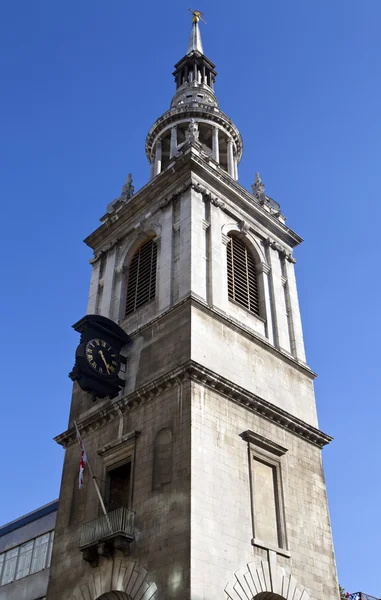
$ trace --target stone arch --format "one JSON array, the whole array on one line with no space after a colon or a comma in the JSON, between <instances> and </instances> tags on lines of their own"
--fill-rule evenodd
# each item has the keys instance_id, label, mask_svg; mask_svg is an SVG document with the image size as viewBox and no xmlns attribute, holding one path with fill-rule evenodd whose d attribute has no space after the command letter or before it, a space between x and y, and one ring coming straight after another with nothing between
<instances>
[{"instance_id":1,"label":"stone arch","mask_svg":"<svg viewBox=\"0 0 381 600\"><path fill-rule=\"evenodd\" d=\"M222 230L222 236L228 236L232 233L236 235L242 239L248 247L257 263L267 263L264 251L254 236L248 230L248 225L244 220L239 223L234 222L223 225Z\"/></svg>"},{"instance_id":2,"label":"stone arch","mask_svg":"<svg viewBox=\"0 0 381 600\"><path fill-rule=\"evenodd\" d=\"M147 581L148 572L142 567L137 565L134 561L123 558L115 558L112 560L104 560L99 566L92 568L85 584L80 585L75 588L72 596L72 600L153 600L157 589L156 583Z\"/></svg>"},{"instance_id":3,"label":"stone arch","mask_svg":"<svg viewBox=\"0 0 381 600\"><path fill-rule=\"evenodd\" d=\"M121 244L119 255L119 259L115 270L118 271L124 270L129 263L134 253L144 240L155 236L157 243L160 239L161 235L161 224L154 222L150 222L148 223L144 223L139 226L131 236L128 236L126 240Z\"/></svg>"},{"instance_id":4,"label":"stone arch","mask_svg":"<svg viewBox=\"0 0 381 600\"><path fill-rule=\"evenodd\" d=\"M310 600L308 592L299 584L297 580L288 569L281 567L277 564L277 557L276 553L271 551L269 561L257 558L234 573L235 580L228 583L225 589L226 597L231 600Z\"/></svg>"},{"instance_id":5,"label":"stone arch","mask_svg":"<svg viewBox=\"0 0 381 600\"><path fill-rule=\"evenodd\" d=\"M119 321L124 318L124 307L127 290L128 269L132 258L137 250L143 243L154 237L158 252L157 259L157 269L158 269L160 258L159 254L160 252L161 228L160 224L155 222L144 223L138 227L132 235L127 238L120 248L118 261L115 270L116 275L118 279L118 283L115 287L115 291L117 296L117 306L116 315ZM155 285L159 286L159 277L157 276Z\"/></svg>"}]
</instances>

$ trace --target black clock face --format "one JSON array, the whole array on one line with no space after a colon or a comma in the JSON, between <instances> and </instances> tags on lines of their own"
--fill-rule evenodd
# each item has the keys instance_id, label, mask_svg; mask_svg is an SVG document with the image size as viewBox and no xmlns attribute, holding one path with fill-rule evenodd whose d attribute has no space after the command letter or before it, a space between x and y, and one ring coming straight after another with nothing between
<instances>
[{"instance_id":1,"label":"black clock face","mask_svg":"<svg viewBox=\"0 0 381 600\"><path fill-rule=\"evenodd\" d=\"M112 377L118 374L120 367L120 362L118 354L112 346L107 342L101 339L91 339L86 346L86 358L91 368L99 375L106 377Z\"/></svg>"}]
</instances>

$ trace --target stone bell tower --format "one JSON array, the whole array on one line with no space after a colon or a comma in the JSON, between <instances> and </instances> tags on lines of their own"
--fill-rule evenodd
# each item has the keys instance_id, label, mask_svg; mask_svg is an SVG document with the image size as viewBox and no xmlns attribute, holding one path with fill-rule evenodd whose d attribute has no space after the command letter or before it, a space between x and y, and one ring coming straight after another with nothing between
<instances>
[{"instance_id":1,"label":"stone bell tower","mask_svg":"<svg viewBox=\"0 0 381 600\"><path fill-rule=\"evenodd\" d=\"M238 183L238 166L242 153L242 137L232 121L220 110L214 89L216 73L214 64L204 55L199 28L200 12L194 11L188 52L175 66L176 91L169 109L153 124L146 139L146 152L150 165L150 181L136 193L129 177L119 198L110 203L98 229L85 240L94 252L87 313L103 315L118 323L133 341L121 351L126 360L120 373L126 384L117 398L96 400L74 385L68 429L55 439L66 449L47 600L169 600L242 600L280 598L287 600L338 600L338 586L320 449L332 439L318 428L313 383L315 375L306 363L294 269L293 249L303 240L287 226L279 205L267 195L258 174L250 193ZM87 468L82 489L78 489L79 448L75 436L74 419L77 424L108 512L103 514Z\"/></svg>"}]
</instances>

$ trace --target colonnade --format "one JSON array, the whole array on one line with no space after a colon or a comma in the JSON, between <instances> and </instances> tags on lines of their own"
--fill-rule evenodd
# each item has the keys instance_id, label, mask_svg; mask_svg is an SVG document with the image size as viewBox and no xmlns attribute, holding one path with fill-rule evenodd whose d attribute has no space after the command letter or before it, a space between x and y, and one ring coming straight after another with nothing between
<instances>
[{"instance_id":1,"label":"colonnade","mask_svg":"<svg viewBox=\"0 0 381 600\"><path fill-rule=\"evenodd\" d=\"M238 180L238 162L236 157L234 154L234 144L232 138L227 136L227 171L233 179ZM157 139L154 150L154 155L151 162L151 179L162 171L162 143L161 139ZM212 126L212 156L215 161L220 164L220 142L219 133L220 129L216 126ZM170 150L169 159L173 158L176 154L178 144L177 141L177 127L175 124L170 131Z\"/></svg>"}]
</instances>

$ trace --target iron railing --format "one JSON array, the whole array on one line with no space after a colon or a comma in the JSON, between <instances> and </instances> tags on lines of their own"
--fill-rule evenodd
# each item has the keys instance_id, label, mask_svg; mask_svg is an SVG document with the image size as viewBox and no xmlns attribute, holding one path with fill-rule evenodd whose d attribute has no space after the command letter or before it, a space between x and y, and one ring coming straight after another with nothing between
<instances>
[{"instance_id":1,"label":"iron railing","mask_svg":"<svg viewBox=\"0 0 381 600\"><path fill-rule=\"evenodd\" d=\"M358 592L354 593L350 593L352 594L347 593L346 596L348 599L349 600L379 600L379 599L373 596L366 594L362 592Z\"/></svg>"},{"instance_id":2,"label":"iron railing","mask_svg":"<svg viewBox=\"0 0 381 600\"><path fill-rule=\"evenodd\" d=\"M82 524L80 535L80 547L83 548L104 540L113 538L119 535L128 538L132 541L134 538L134 512L126 508L122 507L83 525Z\"/></svg>"}]
</instances>

